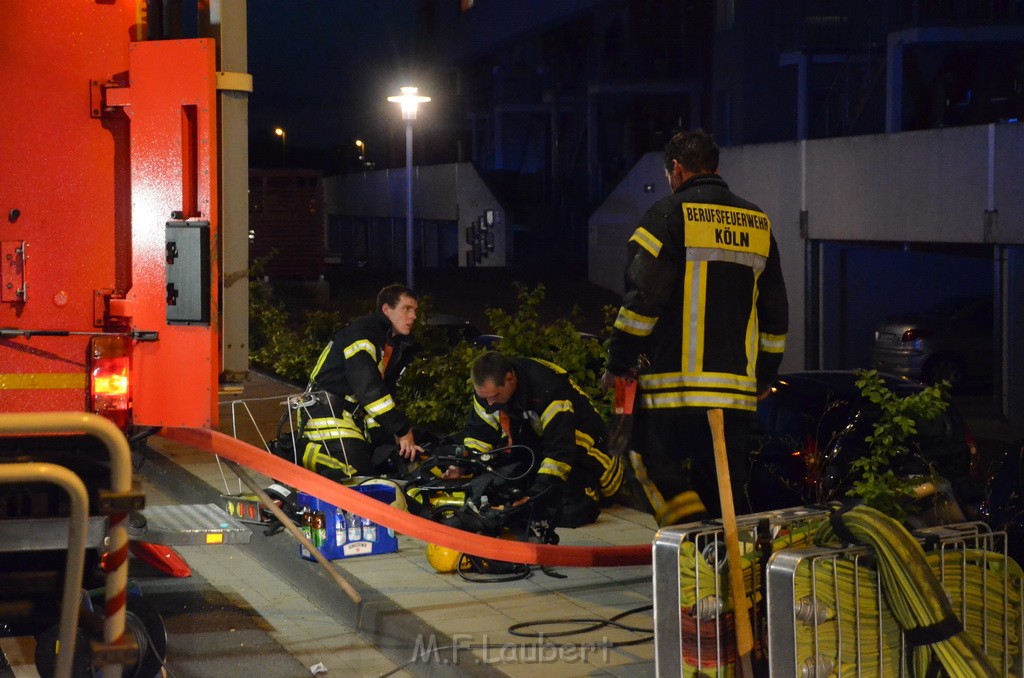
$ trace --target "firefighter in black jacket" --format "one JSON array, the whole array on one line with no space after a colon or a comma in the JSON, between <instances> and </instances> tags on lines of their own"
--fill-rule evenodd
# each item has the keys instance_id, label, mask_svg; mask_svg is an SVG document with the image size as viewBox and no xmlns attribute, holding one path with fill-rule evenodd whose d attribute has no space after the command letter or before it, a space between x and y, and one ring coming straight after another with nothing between
<instances>
[{"instance_id":1,"label":"firefighter in black jacket","mask_svg":"<svg viewBox=\"0 0 1024 678\"><path fill-rule=\"evenodd\" d=\"M660 526L720 513L712 439L706 413L708 409L723 408L730 475L737 512L744 512L750 428L757 401L776 374L782 358L788 326L788 304L777 245L767 216L755 205L734 194L717 172L719 149L708 134L698 131L677 133L665 148L666 168L673 194L650 207L629 241L626 292L611 334L604 384L609 387L617 376L627 376L640 365L637 420L639 453L630 454Z\"/></svg>"},{"instance_id":2,"label":"firefighter in black jacket","mask_svg":"<svg viewBox=\"0 0 1024 678\"><path fill-rule=\"evenodd\" d=\"M523 358L509 358L491 350L477 358L470 371L476 396L462 436L464 446L470 454L486 454L497 448L514 443L532 448L536 456L526 495L536 499L559 527L575 527L592 522L599 516L599 503L615 494L622 482L623 469L619 458L607 455L602 450L607 439L607 428L585 393L570 379L564 369L543 360ZM458 477L458 471L452 467L445 477Z\"/></svg>"},{"instance_id":3,"label":"firefighter in black jacket","mask_svg":"<svg viewBox=\"0 0 1024 678\"><path fill-rule=\"evenodd\" d=\"M409 422L394 400L394 386L415 352L410 337L418 306L418 297L414 291L402 285L394 284L382 289L377 297L377 311L357 319L339 331L321 354L311 374L310 389L314 394L319 391L327 393L304 410L308 419L302 423L306 443L302 457L303 466L332 479L344 480L356 475L373 475L388 458L374 459L374 449L397 443L399 455L410 461L423 450L416 442Z\"/></svg>"}]
</instances>

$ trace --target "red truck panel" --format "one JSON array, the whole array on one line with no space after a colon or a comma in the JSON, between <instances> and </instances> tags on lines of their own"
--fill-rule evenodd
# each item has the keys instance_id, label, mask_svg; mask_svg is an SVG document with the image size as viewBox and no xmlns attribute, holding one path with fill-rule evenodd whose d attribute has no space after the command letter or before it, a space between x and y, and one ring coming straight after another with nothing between
<instances>
[{"instance_id":1,"label":"red truck panel","mask_svg":"<svg viewBox=\"0 0 1024 678\"><path fill-rule=\"evenodd\" d=\"M136 2L121 0L90 1L37 0L0 3L0 43L4 59L0 82L7 101L0 133L0 253L5 258L0 274L0 330L74 332L66 336L0 336L0 411L86 410L88 333L145 331L158 333L156 342L132 342L132 394L136 425L210 426L216 418L219 364L218 315L215 47L211 40L132 42L140 30ZM167 323L165 226L175 212L185 219L209 221L209 323L177 324ZM6 257L20 246L26 255L20 266Z\"/></svg>"}]
</instances>

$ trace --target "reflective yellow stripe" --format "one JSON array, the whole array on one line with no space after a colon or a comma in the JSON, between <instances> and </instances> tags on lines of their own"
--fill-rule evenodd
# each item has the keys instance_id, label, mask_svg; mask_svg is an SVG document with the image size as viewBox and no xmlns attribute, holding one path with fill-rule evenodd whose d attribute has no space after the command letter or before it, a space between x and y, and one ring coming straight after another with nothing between
<instances>
[{"instance_id":1,"label":"reflective yellow stripe","mask_svg":"<svg viewBox=\"0 0 1024 678\"><path fill-rule=\"evenodd\" d=\"M553 371L559 374L567 374L566 370L556 364L543 359L537 358L529 358L533 361L547 367Z\"/></svg>"},{"instance_id":2,"label":"reflective yellow stripe","mask_svg":"<svg viewBox=\"0 0 1024 678\"><path fill-rule=\"evenodd\" d=\"M595 448L588 450L588 455L596 460L604 469L600 479L601 493L603 497L609 497L615 494L621 486L624 474L624 470L621 458L617 457L611 457Z\"/></svg>"},{"instance_id":3,"label":"reflective yellow stripe","mask_svg":"<svg viewBox=\"0 0 1024 678\"><path fill-rule=\"evenodd\" d=\"M573 407L571 401L567 400L555 400L550 403L540 417L542 428L546 429L554 417L563 412L573 412Z\"/></svg>"},{"instance_id":4,"label":"reflective yellow stripe","mask_svg":"<svg viewBox=\"0 0 1024 678\"><path fill-rule=\"evenodd\" d=\"M756 382L752 377L727 373L686 374L679 372L669 372L640 375L640 382L641 388L648 391L670 389L701 388L734 389L756 393Z\"/></svg>"},{"instance_id":5,"label":"reflective yellow stripe","mask_svg":"<svg viewBox=\"0 0 1024 678\"><path fill-rule=\"evenodd\" d=\"M766 267L767 258L753 253L729 251L710 248L687 248L686 253L686 259L690 261L719 261L739 264L750 268L759 273Z\"/></svg>"},{"instance_id":6,"label":"reflective yellow stripe","mask_svg":"<svg viewBox=\"0 0 1024 678\"><path fill-rule=\"evenodd\" d=\"M391 395L389 394L371 403L365 407L367 413L375 417L385 413L395 408L395 403Z\"/></svg>"},{"instance_id":7,"label":"reflective yellow stripe","mask_svg":"<svg viewBox=\"0 0 1024 678\"><path fill-rule=\"evenodd\" d=\"M653 257L658 258L662 246L662 242L643 227L638 227L630 239L631 242L635 242L649 252Z\"/></svg>"},{"instance_id":8,"label":"reflective yellow stripe","mask_svg":"<svg viewBox=\"0 0 1024 678\"><path fill-rule=\"evenodd\" d=\"M471 437L466 437L463 442L464 447L475 452L484 453L489 452L493 447L491 444Z\"/></svg>"},{"instance_id":9,"label":"reflective yellow stripe","mask_svg":"<svg viewBox=\"0 0 1024 678\"><path fill-rule=\"evenodd\" d=\"M589 451L594 447L594 439L587 434L579 430L575 430L575 436L576 444L584 448Z\"/></svg>"},{"instance_id":10,"label":"reflective yellow stripe","mask_svg":"<svg viewBox=\"0 0 1024 678\"><path fill-rule=\"evenodd\" d=\"M307 421L305 427L306 430L312 430L345 426L352 427L352 422L344 418L323 417L319 418L314 418Z\"/></svg>"},{"instance_id":11,"label":"reflective yellow stripe","mask_svg":"<svg viewBox=\"0 0 1024 678\"><path fill-rule=\"evenodd\" d=\"M342 428L335 428L335 429L315 431L306 431L304 434L307 439L311 441L321 441L334 440L343 438L347 438L363 440L365 439L361 432Z\"/></svg>"},{"instance_id":12,"label":"reflective yellow stripe","mask_svg":"<svg viewBox=\"0 0 1024 678\"><path fill-rule=\"evenodd\" d=\"M311 382L315 381L316 377L323 365L333 345L333 340L327 343L327 345L321 353L316 362L315 366L311 372L310 379Z\"/></svg>"},{"instance_id":13,"label":"reflective yellow stripe","mask_svg":"<svg viewBox=\"0 0 1024 678\"><path fill-rule=\"evenodd\" d=\"M356 341L344 348L343 353L346 359L350 359L351 358L360 351L366 351L375 362L376 360L376 349L370 341L363 339Z\"/></svg>"},{"instance_id":14,"label":"reflective yellow stripe","mask_svg":"<svg viewBox=\"0 0 1024 678\"><path fill-rule=\"evenodd\" d=\"M73 389L84 390L87 386L87 376L84 371L73 373L12 373L0 374L0 390L32 390L55 389Z\"/></svg>"},{"instance_id":15,"label":"reflective yellow stripe","mask_svg":"<svg viewBox=\"0 0 1024 678\"><path fill-rule=\"evenodd\" d=\"M629 451L629 458L634 470L635 475L656 515L663 510L665 503L663 496L655 485L650 479L644 462L641 456L635 451Z\"/></svg>"},{"instance_id":16,"label":"reflective yellow stripe","mask_svg":"<svg viewBox=\"0 0 1024 678\"><path fill-rule=\"evenodd\" d=\"M750 312L748 316L746 329L745 346L747 364L746 367L746 374L752 379L756 379L756 369L758 350L758 330L757 305L758 290L756 282L751 291L752 295L751 300Z\"/></svg>"},{"instance_id":17,"label":"reflective yellow stripe","mask_svg":"<svg viewBox=\"0 0 1024 678\"><path fill-rule=\"evenodd\" d=\"M760 350L771 353L783 353L785 349L786 339L786 335L776 335L765 333L759 333L759 344Z\"/></svg>"},{"instance_id":18,"label":"reflective yellow stripe","mask_svg":"<svg viewBox=\"0 0 1024 678\"><path fill-rule=\"evenodd\" d=\"M356 469L348 464L336 459L328 453L321 452L325 447L318 443L308 443L304 451L302 461L304 467L315 472L319 470L318 467L340 470L350 477L356 475Z\"/></svg>"},{"instance_id":19,"label":"reflective yellow stripe","mask_svg":"<svg viewBox=\"0 0 1024 678\"><path fill-rule=\"evenodd\" d=\"M689 490L681 493L667 501L655 515L655 519L660 528L678 524L687 517L708 512L696 492Z\"/></svg>"},{"instance_id":20,"label":"reflective yellow stripe","mask_svg":"<svg viewBox=\"0 0 1024 678\"><path fill-rule=\"evenodd\" d=\"M642 337L649 336L652 332L657 321L657 317L646 316L636 313L622 306L614 322L614 328L629 334Z\"/></svg>"},{"instance_id":21,"label":"reflective yellow stripe","mask_svg":"<svg viewBox=\"0 0 1024 678\"><path fill-rule=\"evenodd\" d=\"M681 349L686 360L685 369L690 373L696 373L702 370L703 362L704 332L705 302L707 279L707 264L700 262L686 261L686 270L684 279L689 281L684 290L682 328L683 332Z\"/></svg>"},{"instance_id":22,"label":"reflective yellow stripe","mask_svg":"<svg viewBox=\"0 0 1024 678\"><path fill-rule=\"evenodd\" d=\"M485 410L481 402L474 397L473 402L474 410L478 417L491 426L494 430L500 430L500 425L497 413L491 413Z\"/></svg>"},{"instance_id":23,"label":"reflective yellow stripe","mask_svg":"<svg viewBox=\"0 0 1024 678\"><path fill-rule=\"evenodd\" d=\"M339 417L318 417L308 420L303 426L302 434L309 440L313 441L345 438L364 439L362 431L349 412L342 412Z\"/></svg>"},{"instance_id":24,"label":"reflective yellow stripe","mask_svg":"<svg viewBox=\"0 0 1024 678\"><path fill-rule=\"evenodd\" d=\"M697 391L677 392L662 392L642 395L642 406L646 409L686 407L726 408L752 411L756 411L756 396L746 396L738 394Z\"/></svg>"},{"instance_id":25,"label":"reflective yellow stripe","mask_svg":"<svg viewBox=\"0 0 1024 678\"><path fill-rule=\"evenodd\" d=\"M546 474L553 475L563 480L566 480L571 470L571 465L549 458L545 458L542 462L537 472L539 474Z\"/></svg>"}]
</instances>

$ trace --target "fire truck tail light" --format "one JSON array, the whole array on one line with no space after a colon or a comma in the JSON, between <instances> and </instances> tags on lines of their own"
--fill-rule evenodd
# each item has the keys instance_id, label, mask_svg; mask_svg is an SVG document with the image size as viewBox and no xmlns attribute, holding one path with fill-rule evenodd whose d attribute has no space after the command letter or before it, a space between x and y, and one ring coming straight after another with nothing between
<instances>
[{"instance_id":1,"label":"fire truck tail light","mask_svg":"<svg viewBox=\"0 0 1024 678\"><path fill-rule=\"evenodd\" d=\"M90 369L90 406L92 411L108 418L123 428L128 424L131 398L130 383L130 342L127 337L119 336L114 337L102 336L92 338L90 349L91 362Z\"/></svg>"}]
</instances>

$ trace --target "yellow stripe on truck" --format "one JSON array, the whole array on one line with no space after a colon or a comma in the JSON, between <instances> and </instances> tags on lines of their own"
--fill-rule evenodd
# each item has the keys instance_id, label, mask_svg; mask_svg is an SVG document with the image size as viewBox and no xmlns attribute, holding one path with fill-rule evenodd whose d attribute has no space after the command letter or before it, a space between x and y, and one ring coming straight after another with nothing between
<instances>
[{"instance_id":1,"label":"yellow stripe on truck","mask_svg":"<svg viewBox=\"0 0 1024 678\"><path fill-rule=\"evenodd\" d=\"M83 371L74 373L12 373L0 374L0 390L35 390L58 389L73 389L84 390L87 385L87 376Z\"/></svg>"}]
</instances>

